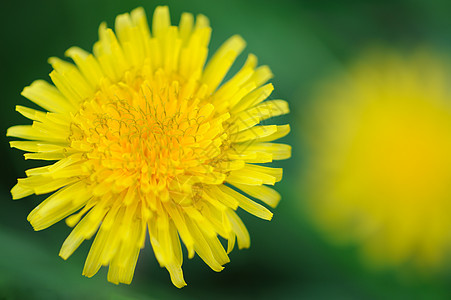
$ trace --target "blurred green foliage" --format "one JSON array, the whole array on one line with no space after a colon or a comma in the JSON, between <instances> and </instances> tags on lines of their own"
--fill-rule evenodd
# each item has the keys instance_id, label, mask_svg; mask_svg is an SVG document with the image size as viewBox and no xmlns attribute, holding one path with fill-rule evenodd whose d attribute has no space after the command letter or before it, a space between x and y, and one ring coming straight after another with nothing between
<instances>
[{"instance_id":1,"label":"blurred green foliage","mask_svg":"<svg viewBox=\"0 0 451 300\"><path fill-rule=\"evenodd\" d=\"M87 0L69 1L53 0L2 1L0 5L1 17L0 78L1 91L0 126L0 150L2 165L0 190L0 299L208 299L245 298L310 299L438 299L451 297L448 277L437 280L419 279L401 283L393 274L370 274L362 268L352 249L335 249L325 243L307 221L308 216L302 209L304 198L300 176L306 159L301 138L297 133L297 127L302 125L302 115L308 105L311 91L316 81L345 64L364 48L377 42L404 49L419 45L431 45L446 51L451 48L451 2L434 0L362 1L304 1L286 0L276 1L250 0L190 1ZM157 265L149 244L141 253L133 283L129 286L116 286L107 282L105 269L92 279L82 278L81 271L91 241L87 242L66 262L58 257L59 248L70 230L63 222L41 232L34 232L26 220L27 214L44 198L35 196L15 202L11 200L9 190L15 183L16 178L24 176L24 170L41 164L37 162L24 161L21 152L9 148L5 134L7 127L28 122L13 110L16 104L32 106L20 93L23 87L40 78L47 79L51 67L45 62L49 56L63 57L65 50L74 44L90 51L97 38L97 27L104 20L112 27L116 15L142 5L150 18L155 6L169 4L173 23L177 23L182 12L202 13L209 16L213 30L211 45L211 53L228 37L237 33L242 35L248 43L246 53L256 53L261 64L269 64L275 75L272 81L277 88L271 97L287 99L290 103L292 112L284 121L292 124L292 132L284 141L293 145L293 159L278 164L285 168L283 181L277 186L283 197L272 222L266 222L240 212L252 238L252 246L249 250L233 251L231 261L221 273L214 273L197 257L184 263L184 271L188 286L179 290L172 285L166 271ZM235 66L241 65L245 58L243 54Z\"/></svg>"}]
</instances>

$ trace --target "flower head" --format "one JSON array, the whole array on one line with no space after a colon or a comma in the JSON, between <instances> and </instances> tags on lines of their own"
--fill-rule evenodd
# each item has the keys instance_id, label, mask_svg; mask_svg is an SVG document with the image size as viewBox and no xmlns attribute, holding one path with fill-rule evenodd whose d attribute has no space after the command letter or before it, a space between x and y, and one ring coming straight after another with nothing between
<instances>
[{"instance_id":1,"label":"flower head","mask_svg":"<svg viewBox=\"0 0 451 300\"><path fill-rule=\"evenodd\" d=\"M139 251L144 247L147 233L158 262L169 271L173 285L183 287L181 238L191 259L196 252L214 271L221 271L237 239L239 248L250 247L249 233L235 211L239 207L260 218L270 220L273 213L248 197L253 197L274 208L281 196L269 186L281 180L283 170L259 165L290 157L290 146L271 142L289 133L289 125L258 125L262 120L288 113L288 104L283 100L264 101L273 90L273 86L265 83L273 76L267 66L257 67L257 57L250 55L241 70L221 85L230 67L246 45L239 35L229 38L206 64L211 29L207 18L200 14L195 21L191 14L183 13L179 26L171 26L168 7L158 7L154 14L151 34L142 7L116 18L115 33L104 24L99 27L99 41L95 43L92 55L74 46L65 52L76 64L53 58L49 60L54 70L50 74L53 85L39 79L24 89L22 94L48 112L17 106L19 112L33 121L33 125L15 126L8 129L7 135L25 140L11 142L12 147L27 151L25 159L50 160L56 163L26 171L27 177L20 179L11 191L14 200L33 194L53 193L30 213L28 219L35 230L42 230L65 218L68 225L75 227L62 246L60 256L66 260L84 240L96 235L82 273L90 278L103 266L109 265L108 280L114 283L131 283ZM219 236L228 241L227 252L222 246Z\"/></svg>"},{"instance_id":2,"label":"flower head","mask_svg":"<svg viewBox=\"0 0 451 300\"><path fill-rule=\"evenodd\" d=\"M445 60L440 60L438 56L423 50L404 57L388 51L374 52L364 57L351 67L346 76L334 78L320 86L321 91L317 100L317 113L312 120L315 127L310 177L315 178L310 191L314 220L329 234L340 241L357 245L369 265L400 270L400 266L428 273L443 266L451 249L451 238L449 231L451 224L449 213L451 206L451 155L451 93L449 87L451 72Z\"/></svg>"}]
</instances>

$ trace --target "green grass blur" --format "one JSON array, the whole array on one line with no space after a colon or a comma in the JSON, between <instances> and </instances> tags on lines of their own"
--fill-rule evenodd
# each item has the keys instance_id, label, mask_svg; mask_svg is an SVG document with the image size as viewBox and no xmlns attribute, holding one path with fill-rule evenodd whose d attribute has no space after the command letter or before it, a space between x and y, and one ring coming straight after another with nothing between
<instances>
[{"instance_id":1,"label":"green grass blur","mask_svg":"<svg viewBox=\"0 0 451 300\"><path fill-rule=\"evenodd\" d=\"M0 152L1 156L0 189L0 299L268 299L451 299L450 276L432 280L418 278L403 283L390 273L370 273L360 265L353 248L332 248L307 221L308 215L302 209L305 198L300 178L306 158L297 128L302 125L302 114L309 103L310 95L317 81L345 64L366 47L376 43L388 44L401 50L420 45L429 45L440 49L445 53L451 49L451 2L435 0L362 1L230 0L211 1L193 0L182 1L94 0L25 0L1 2L0 83ZM58 257L59 248L70 230L63 222L41 232L34 232L26 220L27 214L45 197L35 196L12 202L9 191L18 177L23 177L26 169L42 164L23 160L21 151L10 149L5 134L8 127L29 122L14 111L15 104L31 106L31 102L20 96L21 90L35 79L47 79L51 68L46 62L49 56L63 57L66 48L76 45L90 51L97 38L97 26L104 20L112 27L116 15L142 5L150 18L156 5L169 5L173 24L177 24L182 12L202 13L210 18L212 28L211 53L229 36L238 33L249 43L244 53L256 53L260 64L268 64L274 73L275 90L271 97L289 100L292 113L282 120L291 124L293 132L283 141L294 146L292 160L276 163L284 168L284 180L275 186L284 196L270 223L248 215L243 211L239 212L251 235L252 245L250 249L232 251L231 261L221 273L214 273L197 257L192 260L185 259L183 267L188 286L180 290L172 285L167 271L158 266L149 243L141 253L131 286L116 286L107 282L105 267L90 280L82 276L81 272L91 241L85 242L67 262ZM246 55L241 55L234 69L244 61Z\"/></svg>"}]
</instances>

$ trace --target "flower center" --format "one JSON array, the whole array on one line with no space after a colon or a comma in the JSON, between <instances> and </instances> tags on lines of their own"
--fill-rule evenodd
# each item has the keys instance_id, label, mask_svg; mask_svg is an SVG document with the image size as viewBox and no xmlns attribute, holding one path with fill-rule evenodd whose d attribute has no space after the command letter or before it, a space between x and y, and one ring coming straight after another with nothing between
<instances>
[{"instance_id":1,"label":"flower center","mask_svg":"<svg viewBox=\"0 0 451 300\"><path fill-rule=\"evenodd\" d=\"M96 184L97 195L109 192L120 193L135 184L141 193L150 194L164 201L170 199L182 204L191 201L197 189L192 187L204 183L222 183L225 177L220 168L220 161L224 159L222 149L227 142L227 135L222 125L228 115L217 115L213 104L204 104L196 95L197 89L195 85L181 84L176 80L172 80L162 72L157 72L150 81L137 76L132 82L123 82L103 85L93 98L86 101L73 119L70 138L71 146L86 153L85 169L89 170L89 181Z\"/></svg>"},{"instance_id":2,"label":"flower center","mask_svg":"<svg viewBox=\"0 0 451 300\"><path fill-rule=\"evenodd\" d=\"M384 192L397 198L420 199L447 197L449 193L449 168L443 166L451 166L451 160L449 156L451 145L448 129L451 125L449 118L448 108L435 107L433 104L420 102L416 103L412 101L405 104L397 106L393 104L379 108L371 108L370 112L364 116L364 120L350 155L352 158L354 170L359 170L362 178L368 178L368 182L376 184L379 194Z\"/></svg>"}]
</instances>

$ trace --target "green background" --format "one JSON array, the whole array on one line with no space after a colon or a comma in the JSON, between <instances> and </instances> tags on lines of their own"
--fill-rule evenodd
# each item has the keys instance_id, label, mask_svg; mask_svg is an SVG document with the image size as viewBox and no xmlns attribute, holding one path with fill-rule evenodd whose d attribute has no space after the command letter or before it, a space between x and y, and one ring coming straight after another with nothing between
<instances>
[{"instance_id":1,"label":"green background","mask_svg":"<svg viewBox=\"0 0 451 300\"><path fill-rule=\"evenodd\" d=\"M335 248L329 245L308 222L308 212L303 209L305 194L301 179L309 172L303 167L308 159L298 130L302 124L302 117L308 107L311 92L317 81L345 64L369 45L382 44L402 49L428 45L448 52L451 46L451 1L331 1L269 1L255 0L199 1L76 0L70 1L46 0L1 1L0 35L0 152L1 156L0 207L0 299L245 299L249 298L300 299L451 299L451 277L443 275L439 278L401 280L389 272L372 273L362 268L353 248ZM292 125L292 133L283 140L293 145L293 159L276 164L285 168L284 179L277 187L284 197L270 223L239 212L251 235L252 245L250 249L232 251L231 261L221 273L212 272L199 258L185 259L183 267L188 286L180 290L171 284L167 271L159 267L148 243L141 253L132 285L115 286L106 281L106 267L90 280L82 276L81 272L91 241L85 242L67 262L58 257L59 248L70 230L63 222L41 232L34 232L26 219L27 215L44 197L33 196L19 201L12 201L9 191L26 169L36 166L40 162L24 161L20 151L10 149L5 134L9 126L29 122L13 110L16 104L32 106L19 92L37 78L47 79L51 68L45 61L51 56L62 57L67 48L76 45L90 51L97 38L97 27L104 20L112 27L116 15L142 5L150 18L155 6L169 4L173 24L177 24L182 12L203 13L209 17L212 25L211 53L229 36L238 33L249 43L244 53L252 52L258 56L260 64L269 64L275 75L273 82L276 88L271 97L290 101L291 115L281 120ZM244 61L246 55L242 55L235 67Z\"/></svg>"}]
</instances>

